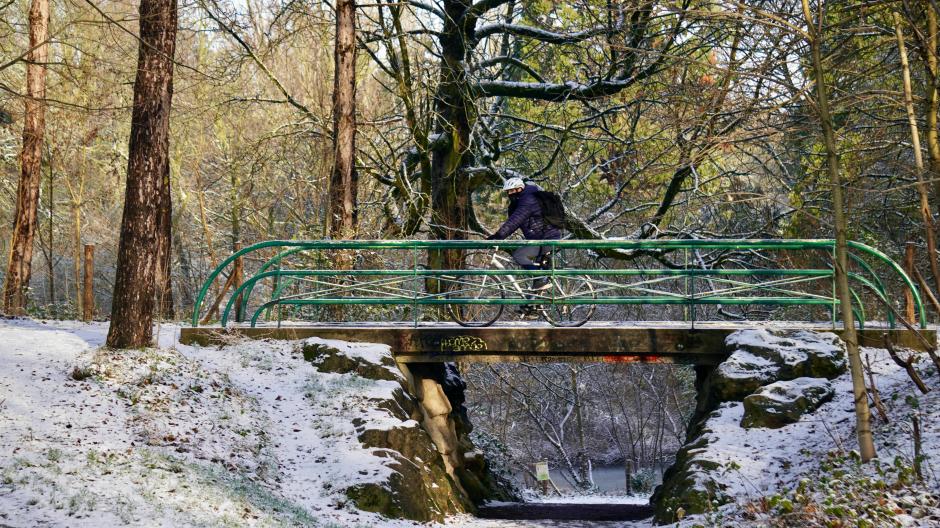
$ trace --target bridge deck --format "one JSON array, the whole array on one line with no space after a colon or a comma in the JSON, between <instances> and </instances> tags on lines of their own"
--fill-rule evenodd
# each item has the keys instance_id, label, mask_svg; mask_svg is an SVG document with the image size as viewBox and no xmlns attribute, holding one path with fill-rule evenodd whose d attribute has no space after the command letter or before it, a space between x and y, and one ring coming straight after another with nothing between
<instances>
[{"instance_id":1,"label":"bridge deck","mask_svg":"<svg viewBox=\"0 0 940 528\"><path fill-rule=\"evenodd\" d=\"M693 329L687 322L632 322L628 323L593 323L577 328L559 328L540 323L522 324L498 324L483 328L467 328L448 323L433 323L416 326L407 323L365 324L316 324L246 327L230 327L225 330L215 327L182 328L180 340L185 344L199 343L204 345L221 343L226 336L239 335L256 339L303 339L308 337L388 344L399 361L408 362L482 361L487 362L652 362L659 363L716 364L726 358L723 343L725 337L736 330L751 328L797 329L842 332L841 328L833 329L832 325L794 322L753 323L748 325L728 323L697 323ZM869 326L859 331L860 345L883 347L883 334L888 333L895 345L919 349L923 346L914 333L908 330ZM932 345L936 345L936 328L920 331Z\"/></svg>"}]
</instances>

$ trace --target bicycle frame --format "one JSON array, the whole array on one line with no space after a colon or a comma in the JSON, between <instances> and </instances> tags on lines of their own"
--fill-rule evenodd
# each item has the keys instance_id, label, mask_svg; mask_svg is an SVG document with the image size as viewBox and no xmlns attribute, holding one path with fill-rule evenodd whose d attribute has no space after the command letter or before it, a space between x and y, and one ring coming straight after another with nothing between
<instances>
[{"instance_id":1,"label":"bicycle frame","mask_svg":"<svg viewBox=\"0 0 940 528\"><path fill-rule=\"evenodd\" d=\"M489 266L501 270L509 269L503 263L515 262L513 258L503 256L499 254L499 246L496 246L488 263ZM520 286L520 283L526 279L517 280L516 276L512 274L508 274L504 276L509 280L507 281L522 298L533 298L533 295L541 297L540 293L535 294L528 292ZM550 304L532 304L531 308L545 315ZM556 287L559 287L553 274L549 280L553 282ZM488 277L484 276L483 283L483 290L486 286L486 280ZM547 274L551 270L545 270ZM501 284L505 286L506 282Z\"/></svg>"},{"instance_id":2,"label":"bicycle frame","mask_svg":"<svg viewBox=\"0 0 940 528\"><path fill-rule=\"evenodd\" d=\"M512 258L499 255L499 246L493 247L493 253L489 263L489 265L495 267L500 270L505 270L508 268L502 264L504 263L513 262ZM509 282L518 293L521 296L525 296L525 292L519 285L519 281L517 280L515 275L510 274L506 276ZM484 277L484 285L485 283L486 277Z\"/></svg>"}]
</instances>

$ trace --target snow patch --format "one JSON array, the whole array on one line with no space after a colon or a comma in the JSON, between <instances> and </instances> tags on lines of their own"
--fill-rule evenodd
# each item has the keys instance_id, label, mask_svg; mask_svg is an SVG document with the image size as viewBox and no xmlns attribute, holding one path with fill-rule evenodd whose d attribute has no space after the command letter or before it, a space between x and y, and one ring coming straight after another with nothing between
<instances>
[{"instance_id":1,"label":"snow patch","mask_svg":"<svg viewBox=\"0 0 940 528\"><path fill-rule=\"evenodd\" d=\"M750 378L754 376L755 371L775 371L778 367L774 362L766 358L755 355L745 350L737 350L725 361L720 364L718 368L723 375L730 379L737 379Z\"/></svg>"},{"instance_id":2,"label":"snow patch","mask_svg":"<svg viewBox=\"0 0 940 528\"><path fill-rule=\"evenodd\" d=\"M763 397L770 400L782 403L786 403L792 401L807 389L816 388L822 389L827 391L831 388L831 384L827 380L820 378L801 377L792 380L778 381L763 387L758 393Z\"/></svg>"},{"instance_id":3,"label":"snow patch","mask_svg":"<svg viewBox=\"0 0 940 528\"><path fill-rule=\"evenodd\" d=\"M107 325L13 320L0 322L0 457L0 524L12 526L58 525L107 527L112 526L270 525L413 526L411 522L390 520L352 507L342 490L358 483L385 481L394 470L380 450L365 449L357 439L353 419L359 418L373 427L410 427L418 424L398 420L374 406L374 399L389 399L399 386L397 382L366 380L354 374L321 373L303 359L294 342L247 341L224 347L174 346L180 328L169 324L159 327L157 339L164 348L135 351L98 350L106 335ZM329 342L345 353L372 361L388 353L387 347ZM94 375L79 382L70 377L76 366Z\"/></svg>"}]
</instances>

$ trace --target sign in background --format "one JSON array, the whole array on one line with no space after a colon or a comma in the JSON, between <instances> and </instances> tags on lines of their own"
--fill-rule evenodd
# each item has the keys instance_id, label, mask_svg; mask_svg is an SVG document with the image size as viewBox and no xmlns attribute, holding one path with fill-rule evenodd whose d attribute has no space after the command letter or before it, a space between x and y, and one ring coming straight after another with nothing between
<instances>
[{"instance_id":1,"label":"sign in background","mask_svg":"<svg viewBox=\"0 0 940 528\"><path fill-rule=\"evenodd\" d=\"M535 464L536 472L536 477L538 481L549 481L550 479L548 462L538 462Z\"/></svg>"}]
</instances>

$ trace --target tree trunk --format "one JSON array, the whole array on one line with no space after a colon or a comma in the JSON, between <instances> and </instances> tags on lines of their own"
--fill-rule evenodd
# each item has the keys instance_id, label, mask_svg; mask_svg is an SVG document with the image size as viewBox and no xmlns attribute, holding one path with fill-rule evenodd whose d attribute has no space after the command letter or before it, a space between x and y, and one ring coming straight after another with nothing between
<instances>
[{"instance_id":1,"label":"tree trunk","mask_svg":"<svg viewBox=\"0 0 940 528\"><path fill-rule=\"evenodd\" d=\"M41 166L45 113L45 86L48 46L46 42L48 38L49 8L48 0L32 0L29 12L29 51L26 56L27 66L27 79L22 150L21 155L21 173L17 191L13 231L3 301L3 311L9 314L24 314L26 306L26 295L30 280L32 255L37 221L37 212L41 174Z\"/></svg>"},{"instance_id":2,"label":"tree trunk","mask_svg":"<svg viewBox=\"0 0 940 528\"><path fill-rule=\"evenodd\" d=\"M909 65L901 23L901 17L896 11L893 15L898 46L902 69L902 79L905 103L912 140L912 144L915 162L915 173L920 201L920 211L924 227L928 261L934 280L935 286L940 292L940 269L937 262L935 229L931 208L929 202L929 191L927 185L924 181L924 164L920 146L919 132L914 107Z\"/></svg>"},{"instance_id":3,"label":"tree trunk","mask_svg":"<svg viewBox=\"0 0 940 528\"><path fill-rule=\"evenodd\" d=\"M231 198L231 219L232 253L237 253L241 248L241 230L240 226L241 214L243 208L241 198L241 182L238 171L231 167L230 172ZM231 283L233 293L241 284L241 274L243 263L242 258L238 257L235 261L232 273L230 279L222 289L222 295ZM243 322L242 299L240 295L234 302L236 322ZM218 309L214 307L210 312ZM221 293L218 299L221 300ZM215 306L218 307L218 300Z\"/></svg>"},{"instance_id":4,"label":"tree trunk","mask_svg":"<svg viewBox=\"0 0 940 528\"><path fill-rule=\"evenodd\" d=\"M206 212L204 193L202 189L202 185L197 172L197 183L199 190L197 194L199 213L202 228L205 242L205 247L208 253L211 269L217 268L218 264L218 260L215 254L212 236ZM206 321L213 318L218 319L219 315L217 306L206 314ZM219 295L219 280L217 278L213 280L213 287L211 291L215 296Z\"/></svg>"},{"instance_id":5,"label":"tree trunk","mask_svg":"<svg viewBox=\"0 0 940 528\"><path fill-rule=\"evenodd\" d=\"M73 254L73 277L76 287L75 289L76 313L84 313L84 308L83 306L84 298L81 285L82 281L82 262L83 256L81 236L81 217L80 202L75 202L74 197L70 205L72 216L72 232Z\"/></svg>"},{"instance_id":6,"label":"tree trunk","mask_svg":"<svg viewBox=\"0 0 940 528\"><path fill-rule=\"evenodd\" d=\"M177 282L178 285L183 284L180 288L181 299L180 302L182 307L192 306L194 301L192 293L201 285L195 277L191 260L191 250L187 250L185 246L179 229L172 231L172 239L175 252L179 261L180 278ZM185 212L186 206L185 199L179 205L175 214L177 218L176 221L178 226L181 213Z\"/></svg>"},{"instance_id":7,"label":"tree trunk","mask_svg":"<svg viewBox=\"0 0 940 528\"><path fill-rule=\"evenodd\" d=\"M158 263L161 190L168 163L169 121L172 98L172 82L177 20L177 5L175 0L140 0L140 39L137 74L135 82L127 177L110 327L107 342L108 346L118 348L143 347L151 344L155 285Z\"/></svg>"},{"instance_id":8,"label":"tree trunk","mask_svg":"<svg viewBox=\"0 0 940 528\"><path fill-rule=\"evenodd\" d=\"M84 314L84 297L81 284L83 280L82 272L83 252L84 247L82 243L82 202L86 177L86 162L87 148L82 148L81 153L81 161L79 167L79 179L76 187L68 176L64 179L69 193L72 222L73 277L76 285L75 296L75 305L78 313ZM87 147L87 141L82 146Z\"/></svg>"},{"instance_id":9,"label":"tree trunk","mask_svg":"<svg viewBox=\"0 0 940 528\"><path fill-rule=\"evenodd\" d=\"M175 316L171 273L172 251L172 202L169 165L169 159L164 168L165 173L161 179L160 202L157 231L158 243L158 268L156 280L157 303L159 316L165 320L172 320Z\"/></svg>"},{"instance_id":10,"label":"tree trunk","mask_svg":"<svg viewBox=\"0 0 940 528\"><path fill-rule=\"evenodd\" d=\"M56 299L56 293L54 269L54 202L53 171L51 155L47 159L47 195L48 218L46 234L48 237L48 246L44 244L40 235L40 244L43 249L47 265L47 304L52 306L55 311Z\"/></svg>"},{"instance_id":11,"label":"tree trunk","mask_svg":"<svg viewBox=\"0 0 940 528\"><path fill-rule=\"evenodd\" d=\"M812 76L816 86L818 111L823 131L823 136L827 157L827 165L832 191L835 236L836 234L835 276L836 286L844 328L843 336L846 346L853 383L856 415L856 425L861 457L862 461L867 462L876 456L870 424L870 410L868 404L868 397L860 355L848 281L847 232L847 224L843 208L842 186L837 146L829 106L826 82L820 47L821 32L816 31L808 0L802 0L802 6L807 25L806 29L812 56Z\"/></svg>"},{"instance_id":12,"label":"tree trunk","mask_svg":"<svg viewBox=\"0 0 940 528\"><path fill-rule=\"evenodd\" d=\"M938 63L937 55L938 49L938 30L937 15L932 5L928 4L924 7L927 14L927 44L926 63L927 67L926 78L926 137L927 149L930 162L931 176L934 180L934 193L935 207L940 207L940 138L938 138L938 110L940 110L940 98L938 94Z\"/></svg>"},{"instance_id":13,"label":"tree trunk","mask_svg":"<svg viewBox=\"0 0 940 528\"><path fill-rule=\"evenodd\" d=\"M333 120L334 162L330 183L330 224L329 233L332 239L346 239L355 237L357 217L357 196L358 176L355 165L356 109L356 47L355 0L338 0L336 4L336 27L334 57L335 65L333 99Z\"/></svg>"},{"instance_id":14,"label":"tree trunk","mask_svg":"<svg viewBox=\"0 0 940 528\"><path fill-rule=\"evenodd\" d=\"M441 50L441 75L435 99L435 134L446 136L450 139L442 146L436 146L433 151L431 169L431 215L430 226L432 238L444 240L453 239L466 239L468 223L468 209L470 196L469 179L463 170L471 163L469 140L473 122L473 102L467 74L466 56L467 52L467 28L473 28L475 21L462 19L471 2L467 0L446 0L444 4L446 15L440 38ZM462 256L460 251L429 251L429 267L433 269L454 269L462 267ZM432 291L440 291L440 285L428 284Z\"/></svg>"},{"instance_id":15,"label":"tree trunk","mask_svg":"<svg viewBox=\"0 0 940 528\"><path fill-rule=\"evenodd\" d=\"M83 254L84 266L84 276L83 287L81 288L82 294L82 319L87 322L93 320L95 314L94 297L94 245L85 245Z\"/></svg>"}]
</instances>

